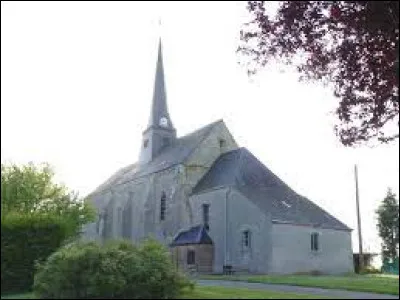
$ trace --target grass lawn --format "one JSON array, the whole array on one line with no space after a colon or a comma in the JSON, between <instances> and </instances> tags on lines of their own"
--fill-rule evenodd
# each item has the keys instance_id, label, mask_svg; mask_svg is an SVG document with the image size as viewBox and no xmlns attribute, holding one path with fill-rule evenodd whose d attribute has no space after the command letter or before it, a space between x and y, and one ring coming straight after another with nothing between
<instances>
[{"instance_id":1,"label":"grass lawn","mask_svg":"<svg viewBox=\"0 0 400 300\"><path fill-rule=\"evenodd\" d=\"M32 293L26 293L24 294L17 294L13 295L1 296L1 299L35 299Z\"/></svg>"},{"instance_id":2,"label":"grass lawn","mask_svg":"<svg viewBox=\"0 0 400 300\"><path fill-rule=\"evenodd\" d=\"M241 288L214 287L207 287L197 286L192 292L188 292L184 294L182 298L187 299L322 299L329 299L318 296L301 294L297 294L277 292L270 291L264 290L260 290Z\"/></svg>"},{"instance_id":3,"label":"grass lawn","mask_svg":"<svg viewBox=\"0 0 400 300\"><path fill-rule=\"evenodd\" d=\"M386 294L399 295L399 276L360 275L338 276L319 276L297 275L278 276L272 275L233 275L229 276L219 275L211 275L209 276L202 276L201 279L228 280L235 280L260 283L281 284L293 285L298 286L315 287L346 290Z\"/></svg>"},{"instance_id":4,"label":"grass lawn","mask_svg":"<svg viewBox=\"0 0 400 300\"><path fill-rule=\"evenodd\" d=\"M182 299L321 299L321 297L309 295L303 295L284 293L274 292L270 291L239 288L213 287L204 287L198 286L192 291L186 291L182 297ZM35 299L32 293L18 295L2 296L1 299Z\"/></svg>"}]
</instances>

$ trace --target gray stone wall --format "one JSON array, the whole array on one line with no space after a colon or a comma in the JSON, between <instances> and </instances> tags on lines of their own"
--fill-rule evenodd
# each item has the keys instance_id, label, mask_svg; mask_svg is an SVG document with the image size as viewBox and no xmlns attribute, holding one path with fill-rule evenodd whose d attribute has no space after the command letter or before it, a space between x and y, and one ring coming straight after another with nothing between
<instances>
[{"instance_id":1,"label":"gray stone wall","mask_svg":"<svg viewBox=\"0 0 400 300\"><path fill-rule=\"evenodd\" d=\"M173 236L182 228L189 226L193 221L191 208L188 201L191 190L208 170L214 161L222 153L238 147L223 122L213 128L212 132L202 141L199 146L191 155L185 163L170 168L114 187L112 189L92 196L95 203L99 203L98 214L104 214L104 230L100 234L99 229L100 218L93 224L86 227L84 236L89 239L110 238L128 238L134 242L139 241L147 236L152 236L167 244L172 241ZM161 196L164 191L166 195L166 203L165 220L160 220L160 212ZM221 149L220 145L221 138L224 142Z\"/></svg>"},{"instance_id":2,"label":"gray stone wall","mask_svg":"<svg viewBox=\"0 0 400 300\"><path fill-rule=\"evenodd\" d=\"M270 238L271 224L270 218L251 202L247 200L244 196L235 190L225 188L212 191L203 194L191 196L191 202L194 213L194 224L200 224L203 222L202 209L202 204L210 204L210 224L209 234L213 241L215 254L213 271L220 274L223 270L223 265L231 265L238 270L249 271L255 273L266 273L269 269L271 249L271 242ZM250 248L243 247L243 234L245 230L249 230L251 237L251 243Z\"/></svg>"},{"instance_id":3,"label":"gray stone wall","mask_svg":"<svg viewBox=\"0 0 400 300\"><path fill-rule=\"evenodd\" d=\"M225 122L220 122L214 126L211 132L201 143L190 156L184 166L187 168L186 178L187 182L195 185L211 166L218 157L222 154L238 148L236 141L235 141L224 123ZM221 146L220 141L223 141L223 145Z\"/></svg>"},{"instance_id":4,"label":"gray stone wall","mask_svg":"<svg viewBox=\"0 0 400 300\"><path fill-rule=\"evenodd\" d=\"M327 229L316 228L305 226L298 226L286 224L273 224L272 229L272 239L273 241L271 273L285 273L308 272L316 270L325 273L337 274L342 273L353 272L353 264L351 240L351 233L347 231L342 231ZM319 233L319 250L316 252L311 250L311 234L314 232Z\"/></svg>"}]
</instances>

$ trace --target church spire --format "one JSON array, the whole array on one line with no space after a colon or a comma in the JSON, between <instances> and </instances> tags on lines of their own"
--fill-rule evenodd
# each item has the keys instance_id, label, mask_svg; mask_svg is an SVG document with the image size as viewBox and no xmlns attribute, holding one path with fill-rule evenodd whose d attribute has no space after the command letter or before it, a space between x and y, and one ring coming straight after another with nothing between
<instances>
[{"instance_id":1,"label":"church spire","mask_svg":"<svg viewBox=\"0 0 400 300\"><path fill-rule=\"evenodd\" d=\"M165 81L163 61L162 50L162 44L161 39L159 39L158 54L155 78L152 104L148 128L153 127L160 127L174 129L168 112L166 91L165 86Z\"/></svg>"},{"instance_id":2,"label":"church spire","mask_svg":"<svg viewBox=\"0 0 400 300\"><path fill-rule=\"evenodd\" d=\"M164 73L161 38L159 39L158 54L154 86L153 97L148 127L143 133L143 142L139 160L140 164L145 164L151 161L164 150L163 149L173 143L176 138L176 131L173 126L168 112Z\"/></svg>"}]
</instances>

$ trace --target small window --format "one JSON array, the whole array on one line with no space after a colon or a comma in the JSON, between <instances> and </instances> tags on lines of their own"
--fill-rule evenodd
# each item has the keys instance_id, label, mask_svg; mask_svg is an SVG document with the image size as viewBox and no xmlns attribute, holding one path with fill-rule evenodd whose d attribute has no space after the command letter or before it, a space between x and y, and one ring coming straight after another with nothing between
<instances>
[{"instance_id":1,"label":"small window","mask_svg":"<svg viewBox=\"0 0 400 300\"><path fill-rule=\"evenodd\" d=\"M221 149L225 147L226 143L227 142L223 139L219 139L219 146Z\"/></svg>"},{"instance_id":2,"label":"small window","mask_svg":"<svg viewBox=\"0 0 400 300\"><path fill-rule=\"evenodd\" d=\"M210 205L208 204L204 204L202 205L203 211L203 223L206 229L208 230L209 228L209 209Z\"/></svg>"},{"instance_id":3,"label":"small window","mask_svg":"<svg viewBox=\"0 0 400 300\"><path fill-rule=\"evenodd\" d=\"M311 250L316 252L317 251L319 250L319 234L317 233L312 233L311 236Z\"/></svg>"},{"instance_id":4,"label":"small window","mask_svg":"<svg viewBox=\"0 0 400 300\"><path fill-rule=\"evenodd\" d=\"M195 264L195 251L193 250L188 250L187 255L187 263L188 265L192 265Z\"/></svg>"},{"instance_id":5,"label":"small window","mask_svg":"<svg viewBox=\"0 0 400 300\"><path fill-rule=\"evenodd\" d=\"M147 148L148 144L148 139L145 139L143 145L144 148Z\"/></svg>"},{"instance_id":6,"label":"small window","mask_svg":"<svg viewBox=\"0 0 400 300\"><path fill-rule=\"evenodd\" d=\"M244 230L246 231L243 231L242 241L243 247L249 249L247 248L251 248L251 234L249 230Z\"/></svg>"},{"instance_id":7,"label":"small window","mask_svg":"<svg viewBox=\"0 0 400 300\"><path fill-rule=\"evenodd\" d=\"M165 220L166 204L166 196L165 192L162 192L160 206L160 219L161 221Z\"/></svg>"}]
</instances>

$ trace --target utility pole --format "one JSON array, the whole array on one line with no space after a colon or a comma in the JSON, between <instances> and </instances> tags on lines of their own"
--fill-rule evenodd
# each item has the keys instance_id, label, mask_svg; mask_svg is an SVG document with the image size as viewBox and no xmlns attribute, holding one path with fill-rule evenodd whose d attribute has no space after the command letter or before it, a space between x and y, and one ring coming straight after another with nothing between
<instances>
[{"instance_id":1,"label":"utility pole","mask_svg":"<svg viewBox=\"0 0 400 300\"><path fill-rule=\"evenodd\" d=\"M359 272L363 270L364 264L363 255L362 242L361 223L360 213L359 196L358 176L358 169L356 164L354 167L355 177L356 197L356 203L357 215L358 227L359 247Z\"/></svg>"}]
</instances>

